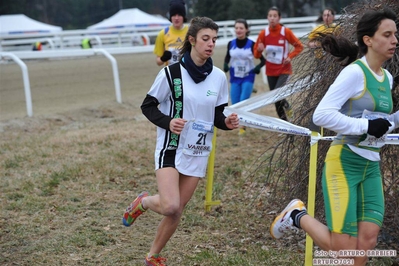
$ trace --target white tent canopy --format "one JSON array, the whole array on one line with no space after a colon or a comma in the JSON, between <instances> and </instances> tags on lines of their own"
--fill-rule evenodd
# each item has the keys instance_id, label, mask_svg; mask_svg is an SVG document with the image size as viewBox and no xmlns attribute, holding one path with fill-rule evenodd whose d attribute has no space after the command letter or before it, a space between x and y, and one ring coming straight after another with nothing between
<instances>
[{"instance_id":1,"label":"white tent canopy","mask_svg":"<svg viewBox=\"0 0 399 266\"><path fill-rule=\"evenodd\" d=\"M62 31L62 27L54 26L34 20L22 14L15 14L11 15L0 15L0 35L24 34L35 33L40 33L57 32Z\"/></svg>"},{"instance_id":2,"label":"white tent canopy","mask_svg":"<svg viewBox=\"0 0 399 266\"><path fill-rule=\"evenodd\" d=\"M140 27L152 27L167 26L171 24L170 21L164 18L148 14L144 12L137 8L133 8L131 9L122 9L112 16L98 23L88 27L87 29L112 29L119 28Z\"/></svg>"}]
</instances>

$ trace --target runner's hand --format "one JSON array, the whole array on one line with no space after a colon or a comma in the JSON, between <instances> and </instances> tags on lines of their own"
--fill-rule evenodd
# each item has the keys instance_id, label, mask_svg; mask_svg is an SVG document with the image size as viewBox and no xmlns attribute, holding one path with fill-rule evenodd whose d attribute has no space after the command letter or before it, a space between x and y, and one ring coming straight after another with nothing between
<instances>
[{"instance_id":1,"label":"runner's hand","mask_svg":"<svg viewBox=\"0 0 399 266\"><path fill-rule=\"evenodd\" d=\"M165 62L171 59L172 57L172 53L170 51L166 50L165 50L162 56L161 58L160 56L161 61L164 62Z\"/></svg>"},{"instance_id":2,"label":"runner's hand","mask_svg":"<svg viewBox=\"0 0 399 266\"><path fill-rule=\"evenodd\" d=\"M368 134L376 137L377 138L379 138L383 136L388 130L391 125L391 124L388 120L381 118L376 118L378 119L370 120L368 122L368 128L367 132Z\"/></svg>"},{"instance_id":3,"label":"runner's hand","mask_svg":"<svg viewBox=\"0 0 399 266\"><path fill-rule=\"evenodd\" d=\"M264 52L262 51L266 48L265 47L263 43L259 43L257 47L257 51L260 52Z\"/></svg>"},{"instance_id":4,"label":"runner's hand","mask_svg":"<svg viewBox=\"0 0 399 266\"><path fill-rule=\"evenodd\" d=\"M289 64L291 62L291 58L289 57L288 57L284 59L283 64Z\"/></svg>"},{"instance_id":5,"label":"runner's hand","mask_svg":"<svg viewBox=\"0 0 399 266\"><path fill-rule=\"evenodd\" d=\"M253 73L258 74L259 74L262 66L261 65L257 65L252 71Z\"/></svg>"},{"instance_id":6,"label":"runner's hand","mask_svg":"<svg viewBox=\"0 0 399 266\"><path fill-rule=\"evenodd\" d=\"M185 124L187 121L187 120L180 118L175 118L171 120L169 126L171 132L179 135L183 129Z\"/></svg>"},{"instance_id":7,"label":"runner's hand","mask_svg":"<svg viewBox=\"0 0 399 266\"><path fill-rule=\"evenodd\" d=\"M224 72L228 72L229 71L229 67L227 63L224 63Z\"/></svg>"},{"instance_id":8,"label":"runner's hand","mask_svg":"<svg viewBox=\"0 0 399 266\"><path fill-rule=\"evenodd\" d=\"M225 120L225 125L226 123L227 128L231 129L235 129L239 128L239 118L237 114L233 113L228 116L227 116Z\"/></svg>"}]
</instances>

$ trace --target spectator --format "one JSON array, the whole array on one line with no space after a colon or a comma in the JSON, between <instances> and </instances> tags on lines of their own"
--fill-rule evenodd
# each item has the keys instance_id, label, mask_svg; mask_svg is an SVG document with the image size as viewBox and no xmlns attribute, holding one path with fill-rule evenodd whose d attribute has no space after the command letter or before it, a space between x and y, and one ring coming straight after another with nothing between
<instances>
[{"instance_id":1,"label":"spectator","mask_svg":"<svg viewBox=\"0 0 399 266\"><path fill-rule=\"evenodd\" d=\"M84 49L91 49L92 47L91 41L90 38L84 38L81 43L81 48Z\"/></svg>"},{"instance_id":2,"label":"spectator","mask_svg":"<svg viewBox=\"0 0 399 266\"><path fill-rule=\"evenodd\" d=\"M42 49L42 43L40 42L35 42L32 47L32 50L35 51L41 51Z\"/></svg>"}]
</instances>

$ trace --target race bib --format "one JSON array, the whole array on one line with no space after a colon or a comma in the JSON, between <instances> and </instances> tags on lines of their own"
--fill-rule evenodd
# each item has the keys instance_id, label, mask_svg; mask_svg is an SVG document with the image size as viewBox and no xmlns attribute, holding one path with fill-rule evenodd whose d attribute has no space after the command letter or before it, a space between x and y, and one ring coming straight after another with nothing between
<instances>
[{"instance_id":1,"label":"race bib","mask_svg":"<svg viewBox=\"0 0 399 266\"><path fill-rule=\"evenodd\" d=\"M367 134L367 135L366 139L360 142L359 145L362 146L372 147L376 148L380 148L385 145L385 141L387 134L391 132L394 128L394 122L388 120L388 114L384 113L376 112L372 112L367 110L364 110L361 118L365 118L369 120L373 120L379 118L387 119L391 124L391 126L387 132L386 134L379 138L377 138L374 136Z\"/></svg>"},{"instance_id":2,"label":"race bib","mask_svg":"<svg viewBox=\"0 0 399 266\"><path fill-rule=\"evenodd\" d=\"M240 78L244 78L242 77L248 76L249 68L248 62L244 60L236 60L234 66L234 76Z\"/></svg>"},{"instance_id":3,"label":"race bib","mask_svg":"<svg viewBox=\"0 0 399 266\"><path fill-rule=\"evenodd\" d=\"M269 45L268 44L263 52L263 55L266 60L267 61L271 63L278 64L282 64L283 60L283 54L284 50L282 46Z\"/></svg>"},{"instance_id":4,"label":"race bib","mask_svg":"<svg viewBox=\"0 0 399 266\"><path fill-rule=\"evenodd\" d=\"M188 122L188 128L184 145L183 152L184 154L192 156L209 156L212 148L212 140L214 132L212 123L197 120L193 120Z\"/></svg>"},{"instance_id":5,"label":"race bib","mask_svg":"<svg viewBox=\"0 0 399 266\"><path fill-rule=\"evenodd\" d=\"M171 58L168 62L169 65L179 61L179 50L172 48L167 49L172 53L172 57Z\"/></svg>"}]
</instances>

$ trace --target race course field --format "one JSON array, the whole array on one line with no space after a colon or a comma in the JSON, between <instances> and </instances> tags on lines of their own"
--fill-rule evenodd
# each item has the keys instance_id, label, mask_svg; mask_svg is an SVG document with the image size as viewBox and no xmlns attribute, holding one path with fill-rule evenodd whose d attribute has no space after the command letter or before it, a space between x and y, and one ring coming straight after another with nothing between
<instances>
[{"instance_id":1,"label":"race course field","mask_svg":"<svg viewBox=\"0 0 399 266\"><path fill-rule=\"evenodd\" d=\"M15 63L0 64L0 265L142 265L162 216L150 211L140 216L132 227L123 227L121 220L125 208L144 189L156 195L157 188L154 170L154 155L156 128L141 114L140 105L160 69L155 63L154 55L150 53L115 56L118 63L122 94L122 105L116 101L111 64L106 58L99 56L91 58L27 61L31 85L33 104L33 117L27 117L21 70ZM238 131L217 131L213 192L213 200L220 200L221 204L212 207L210 212L205 212L204 204L207 179L202 180L185 210L179 227L161 254L168 259L167 265L201 266L286 265L303 265L305 250L305 233L288 235L280 241L274 240L269 233L269 226L275 216L291 199L273 195L269 177L273 178L268 161L270 148L284 141L285 135L247 127L247 134L238 137ZM216 66L222 67L226 48L221 47L216 49L213 59ZM269 90L259 74L254 85L258 94ZM277 117L273 104L255 111L261 114ZM383 259L372 265L389 265Z\"/></svg>"}]
</instances>

